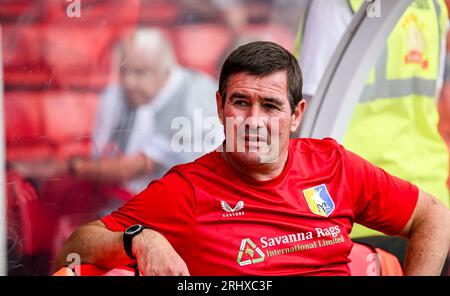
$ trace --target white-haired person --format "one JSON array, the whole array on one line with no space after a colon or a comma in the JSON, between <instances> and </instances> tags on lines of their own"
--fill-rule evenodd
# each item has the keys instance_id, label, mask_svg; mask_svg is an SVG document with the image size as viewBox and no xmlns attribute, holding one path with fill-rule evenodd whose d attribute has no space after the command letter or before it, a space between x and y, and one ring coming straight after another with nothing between
<instances>
[{"instance_id":1,"label":"white-haired person","mask_svg":"<svg viewBox=\"0 0 450 296\"><path fill-rule=\"evenodd\" d=\"M162 177L165 172L174 165L192 161L215 147L223 138L223 132L217 117L216 107L209 99L215 95L216 81L211 77L181 66L177 62L171 43L162 31L155 28L140 28L125 37L118 46L120 61L120 71L118 84L108 86L102 93L95 121L92 138L92 158L73 157L68 160L29 164L14 164L13 168L26 177L49 179L55 176L69 175L74 179L91 181L96 184L111 185L115 188L121 188L118 203L131 196L143 190L152 180ZM75 202L64 201L64 207L72 207L71 211L82 211L76 209L78 204L87 203L81 199ZM210 146L202 144L209 131ZM112 205L99 205L107 208Z\"/></svg>"}]
</instances>

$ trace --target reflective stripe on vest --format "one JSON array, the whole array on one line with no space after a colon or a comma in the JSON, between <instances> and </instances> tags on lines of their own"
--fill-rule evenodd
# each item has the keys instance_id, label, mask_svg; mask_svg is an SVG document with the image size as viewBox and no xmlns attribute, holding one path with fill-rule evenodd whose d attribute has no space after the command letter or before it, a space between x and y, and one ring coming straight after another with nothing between
<instances>
[{"instance_id":1,"label":"reflective stripe on vest","mask_svg":"<svg viewBox=\"0 0 450 296\"><path fill-rule=\"evenodd\" d=\"M435 97L436 93L436 80L431 80L414 77L407 79L395 79L387 80L385 75L386 71L387 55L387 50L385 47L379 58L374 70L375 79L376 83L367 83L359 100L360 103L371 101L377 99L382 99L403 97L415 94L430 97Z\"/></svg>"},{"instance_id":2,"label":"reflective stripe on vest","mask_svg":"<svg viewBox=\"0 0 450 296\"><path fill-rule=\"evenodd\" d=\"M396 40L395 36L388 38L388 44L379 57L362 93L359 102L362 103L378 99L398 98L413 95L428 96L431 100L436 98L437 79L439 71L440 63L441 48L439 39L434 42L428 42L420 38L434 38L429 36L425 37L419 28L420 25L424 26L434 27L431 19L425 17L425 23L421 24L410 6L404 14L393 31L406 30L405 25L409 17L414 26L419 23L413 32L409 31L407 36L408 40ZM400 60L404 63L419 64L422 62L422 69L412 68L410 77L393 77L387 78L389 62L387 48L395 42L412 43L407 45L420 47L421 43L434 44L437 48L427 48L428 52L428 60L424 51L410 49L409 56L402 58L401 47L396 52L394 48L389 50L396 63ZM440 5L437 0L433 0L432 3L437 21L437 26L438 34L430 34L433 36L443 37L444 31L442 28L443 24ZM348 2L353 12L357 11L362 4L364 0L349 0ZM416 1L413 5L419 6L424 10L430 9L430 2L426 1ZM435 49L438 54L432 54ZM414 33L416 36L409 36ZM393 64L390 67L395 68Z\"/></svg>"}]
</instances>

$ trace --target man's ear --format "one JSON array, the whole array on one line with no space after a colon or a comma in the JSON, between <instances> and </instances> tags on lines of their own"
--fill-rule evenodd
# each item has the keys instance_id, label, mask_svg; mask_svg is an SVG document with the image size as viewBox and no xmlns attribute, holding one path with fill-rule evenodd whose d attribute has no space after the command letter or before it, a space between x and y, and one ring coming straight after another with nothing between
<instances>
[{"instance_id":1,"label":"man's ear","mask_svg":"<svg viewBox=\"0 0 450 296\"><path fill-rule=\"evenodd\" d=\"M291 125L290 129L291 133L293 133L297 130L299 126L304 112L306 107L306 100L304 99L302 99L297 105L295 108L293 113L291 117Z\"/></svg>"},{"instance_id":2,"label":"man's ear","mask_svg":"<svg viewBox=\"0 0 450 296\"><path fill-rule=\"evenodd\" d=\"M218 115L220 120L222 124L224 124L224 120L223 115L224 117L223 110L223 99L219 91L216 91L216 102Z\"/></svg>"}]
</instances>

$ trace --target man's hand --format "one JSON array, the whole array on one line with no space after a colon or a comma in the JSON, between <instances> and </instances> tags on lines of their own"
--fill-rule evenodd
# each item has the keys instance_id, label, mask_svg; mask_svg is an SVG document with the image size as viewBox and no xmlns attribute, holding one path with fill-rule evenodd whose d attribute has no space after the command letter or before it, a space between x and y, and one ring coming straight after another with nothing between
<instances>
[{"instance_id":1,"label":"man's hand","mask_svg":"<svg viewBox=\"0 0 450 296\"><path fill-rule=\"evenodd\" d=\"M143 232L133 238L132 251L137 259L137 263L140 271L143 275L162 276L160 275L183 276L188 276L189 274L188 268L183 260L173 248L169 242L159 233L149 229L145 229Z\"/></svg>"},{"instance_id":2,"label":"man's hand","mask_svg":"<svg viewBox=\"0 0 450 296\"><path fill-rule=\"evenodd\" d=\"M11 169L26 178L32 178L38 180L47 180L52 178L59 177L67 172L67 164L65 161L56 159L46 159L48 160L29 162L17 162L11 163Z\"/></svg>"},{"instance_id":3,"label":"man's hand","mask_svg":"<svg viewBox=\"0 0 450 296\"><path fill-rule=\"evenodd\" d=\"M111 269L121 266L130 265L136 263L126 253L123 246L123 233L108 230L102 221L98 220L82 226L75 231L66 242L57 258L56 265L57 269L65 266L67 255L71 253L78 253L81 259L81 264L90 264L107 269ZM172 247L170 243L160 234L150 229L146 229L142 232L133 238L132 251L137 260L140 271L143 275L180 275L185 276L189 274L186 264L183 260Z\"/></svg>"}]
</instances>

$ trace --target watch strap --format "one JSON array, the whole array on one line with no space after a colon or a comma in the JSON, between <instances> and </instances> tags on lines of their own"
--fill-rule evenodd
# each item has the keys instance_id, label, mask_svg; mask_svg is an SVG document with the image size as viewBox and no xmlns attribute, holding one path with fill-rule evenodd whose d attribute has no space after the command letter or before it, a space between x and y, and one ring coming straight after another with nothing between
<instances>
[{"instance_id":1,"label":"watch strap","mask_svg":"<svg viewBox=\"0 0 450 296\"><path fill-rule=\"evenodd\" d=\"M130 258L135 259L136 259L132 251L132 242L134 237L142 232L142 231L147 228L141 225L134 225L127 228L127 229L123 234L123 246L126 253ZM137 227L135 226L140 226L140 228L136 231L132 233L127 233L128 229L132 227Z\"/></svg>"}]
</instances>

